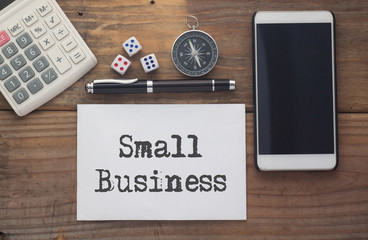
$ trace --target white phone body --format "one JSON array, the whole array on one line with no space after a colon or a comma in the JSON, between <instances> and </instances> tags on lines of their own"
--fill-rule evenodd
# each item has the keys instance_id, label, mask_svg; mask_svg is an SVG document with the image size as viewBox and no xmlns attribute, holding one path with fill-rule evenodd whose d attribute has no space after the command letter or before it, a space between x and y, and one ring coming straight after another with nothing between
<instances>
[{"instance_id":1,"label":"white phone body","mask_svg":"<svg viewBox=\"0 0 368 240\"><path fill-rule=\"evenodd\" d=\"M323 170L334 170L337 166L337 153L336 100L334 15L329 11L307 11L273 12L264 11L255 13L253 20L254 52L254 92L255 114L255 164L257 169L263 171Z\"/></svg>"}]
</instances>

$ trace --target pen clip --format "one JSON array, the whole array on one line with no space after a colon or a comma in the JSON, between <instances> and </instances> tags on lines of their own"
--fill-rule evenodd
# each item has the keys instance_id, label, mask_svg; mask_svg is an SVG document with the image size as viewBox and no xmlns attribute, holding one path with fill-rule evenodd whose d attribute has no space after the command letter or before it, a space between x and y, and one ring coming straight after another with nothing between
<instances>
[{"instance_id":1,"label":"pen clip","mask_svg":"<svg viewBox=\"0 0 368 240\"><path fill-rule=\"evenodd\" d=\"M130 84L134 83L138 81L138 78L134 78L136 79L111 79L95 80L94 79L93 84L107 84L111 83L118 84Z\"/></svg>"}]
</instances>

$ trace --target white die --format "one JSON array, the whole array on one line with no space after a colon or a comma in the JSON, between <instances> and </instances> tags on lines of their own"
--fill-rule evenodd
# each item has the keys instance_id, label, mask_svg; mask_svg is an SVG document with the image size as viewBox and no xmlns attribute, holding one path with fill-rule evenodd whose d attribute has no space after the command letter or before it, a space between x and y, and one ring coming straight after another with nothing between
<instances>
[{"instance_id":1,"label":"white die","mask_svg":"<svg viewBox=\"0 0 368 240\"><path fill-rule=\"evenodd\" d=\"M121 75L124 75L126 71L127 71L131 64L131 62L123 56L122 55L118 55L115 59L111 65L112 70L113 69Z\"/></svg>"},{"instance_id":2,"label":"white die","mask_svg":"<svg viewBox=\"0 0 368 240\"><path fill-rule=\"evenodd\" d=\"M145 56L140 59L143 68L146 74L150 72L158 69L159 68L159 64L155 55L156 54L152 54Z\"/></svg>"},{"instance_id":3,"label":"white die","mask_svg":"<svg viewBox=\"0 0 368 240\"><path fill-rule=\"evenodd\" d=\"M142 47L137 39L133 36L123 43L123 47L129 56L131 57L138 53L141 49L142 51Z\"/></svg>"}]
</instances>

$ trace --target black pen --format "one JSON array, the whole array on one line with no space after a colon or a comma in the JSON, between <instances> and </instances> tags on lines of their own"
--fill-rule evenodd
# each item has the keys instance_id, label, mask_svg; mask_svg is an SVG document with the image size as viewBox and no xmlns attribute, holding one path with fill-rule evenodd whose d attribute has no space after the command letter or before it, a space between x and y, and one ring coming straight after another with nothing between
<instances>
[{"instance_id":1,"label":"black pen","mask_svg":"<svg viewBox=\"0 0 368 240\"><path fill-rule=\"evenodd\" d=\"M235 80L213 80L209 79L187 80L149 80L127 79L106 79L102 80L95 80L91 83L87 83L85 87L87 92L93 94L104 94L127 93L145 93L168 92L205 92L224 91L235 90Z\"/></svg>"}]
</instances>

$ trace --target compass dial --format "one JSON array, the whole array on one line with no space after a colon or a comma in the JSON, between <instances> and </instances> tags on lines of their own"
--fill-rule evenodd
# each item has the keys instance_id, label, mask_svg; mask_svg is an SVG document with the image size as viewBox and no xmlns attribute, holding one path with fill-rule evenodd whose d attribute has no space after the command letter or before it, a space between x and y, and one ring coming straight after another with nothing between
<instances>
[{"instance_id":1,"label":"compass dial","mask_svg":"<svg viewBox=\"0 0 368 240\"><path fill-rule=\"evenodd\" d=\"M191 30L186 32L185 32L177 38L173 45L172 50L172 59L174 64L179 71L187 76L196 77L202 76L206 74L212 70L217 62L218 56L218 49L216 43L212 37L206 33L202 31L196 30Z\"/></svg>"}]
</instances>

